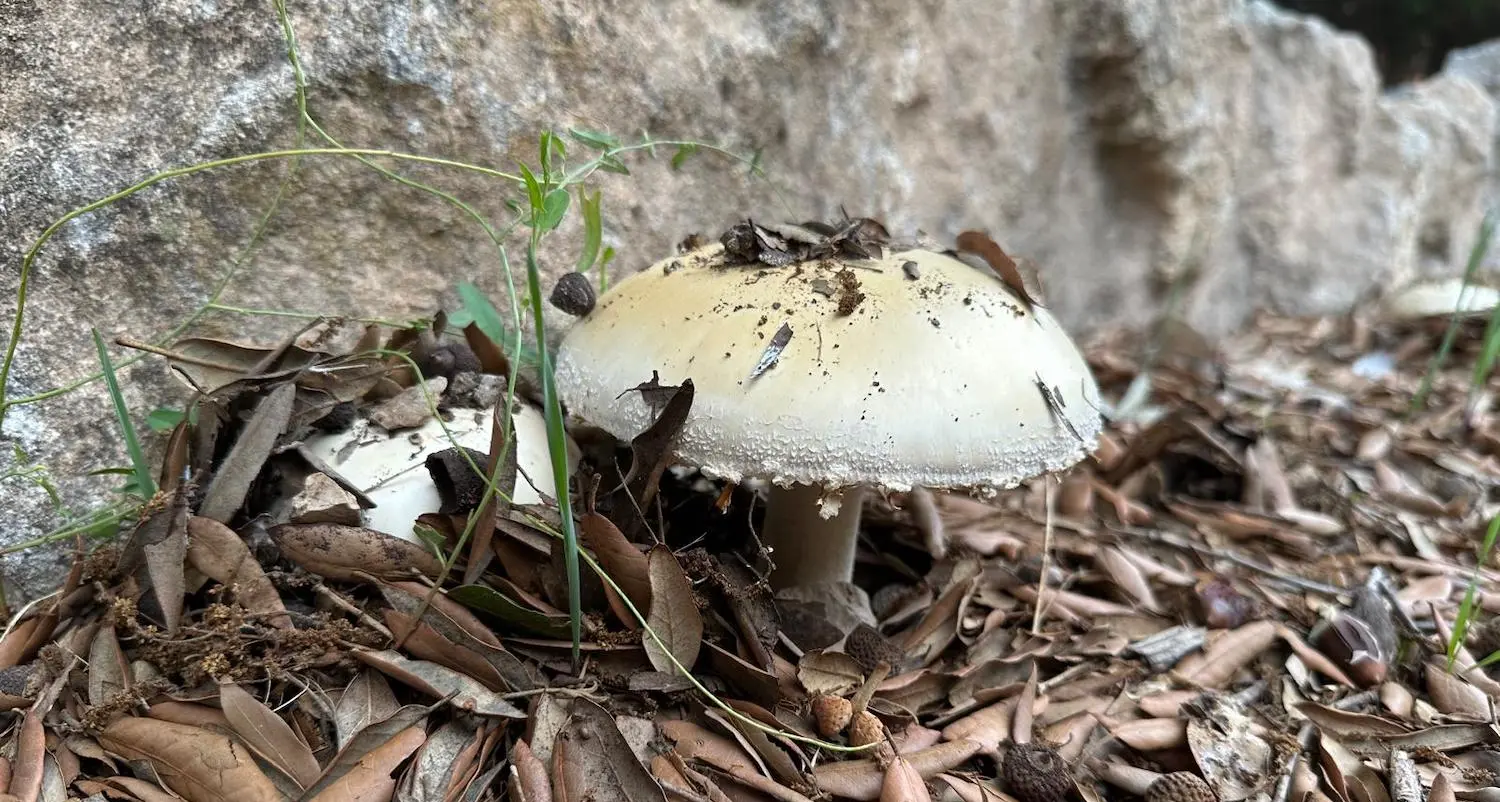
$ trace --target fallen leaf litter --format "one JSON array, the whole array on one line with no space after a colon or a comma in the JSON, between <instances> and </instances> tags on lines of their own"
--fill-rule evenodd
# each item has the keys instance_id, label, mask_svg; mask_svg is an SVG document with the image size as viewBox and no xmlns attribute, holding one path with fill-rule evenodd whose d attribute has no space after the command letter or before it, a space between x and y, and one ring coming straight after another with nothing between
<instances>
[{"instance_id":1,"label":"fallen leaf litter","mask_svg":"<svg viewBox=\"0 0 1500 802\"><path fill-rule=\"evenodd\" d=\"M523 800L527 802L859 799L895 802L1138 798L1158 801L1411 798L1484 799L1500 781L1499 680L1475 662L1500 646L1500 565L1480 566L1475 620L1449 671L1446 648L1486 524L1500 513L1500 420L1492 411L1493 385L1471 396L1466 383L1483 320L1464 320L1456 351L1421 411L1406 410L1446 322L1432 313L1393 318L1377 307L1317 321L1265 317L1211 353L1116 332L1097 338L1087 352L1107 398L1136 393L1087 463L1055 480L1037 480L988 502L935 493L925 516L900 493L871 501L854 584L771 594L752 532L753 493L669 464L669 440L693 401L691 390L642 381L665 425L627 446L579 434L582 542L619 586L585 575L585 671L570 672L554 502L479 509L475 492L452 492L418 519L430 544L348 524L348 481L293 446L313 429L339 427L416 385L404 361L295 345L264 349L199 339L177 344L173 365L203 393L196 425L182 424L159 475L163 490L127 539L80 554L60 591L14 615L0 643L0 703L14 718L0 765L0 791L30 801L55 792L111 799L280 799ZM779 271L835 250L855 256L880 247L869 220L827 226L736 226L723 240L747 262ZM452 336L367 332L364 346L383 342L453 370L435 400L444 415L455 390L510 371L502 353L473 329ZM426 462L450 485L467 470L503 471L473 449ZM450 551L472 515L492 523L464 549L451 577L432 550ZM322 492L285 505L284 475L326 473ZM1002 276L1025 305L1037 303L1016 276ZM645 638L634 608L661 639Z\"/></svg>"}]
</instances>

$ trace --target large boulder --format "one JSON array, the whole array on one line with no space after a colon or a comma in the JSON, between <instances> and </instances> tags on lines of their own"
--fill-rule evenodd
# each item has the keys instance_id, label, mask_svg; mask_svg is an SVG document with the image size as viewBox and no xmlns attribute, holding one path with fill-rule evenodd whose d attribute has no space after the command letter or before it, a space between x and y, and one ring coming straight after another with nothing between
<instances>
[{"instance_id":1,"label":"large boulder","mask_svg":"<svg viewBox=\"0 0 1500 802\"><path fill-rule=\"evenodd\" d=\"M1383 93L1368 46L1311 18L1243 0L1003 0L988 3L693 0L653 3L320 0L290 3L313 118L341 144L453 158L510 171L517 159L534 163L539 132L575 125L622 135L710 139L742 153L762 149L770 182L746 179L744 165L703 154L674 174L666 158L629 157L632 177L602 174L606 236L622 272L652 263L688 232L714 233L738 218L828 218L841 207L944 238L977 226L1042 266L1051 305L1074 330L1145 322L1176 286L1185 289L1190 319L1212 333L1233 328L1258 306L1303 313L1338 310L1373 289L1418 273L1454 270L1469 248L1491 190L1496 103L1471 77L1449 74ZM213 293L253 241L255 248L219 299L226 305L401 319L452 303L454 283L468 279L503 298L496 247L462 211L345 158L312 157L231 165L163 183L63 226L35 261L20 352L6 392L11 400L53 389L97 366L89 333L159 337ZM256 0L98 4L8 0L0 20L0 193L2 292L14 293L22 253L57 217L165 169L246 154L323 142L298 122L292 70L272 4ZM80 510L104 497L108 484L79 477L124 459L103 388L94 383L58 398L6 410L3 435L49 466L69 508ZM515 185L467 171L386 161L381 163L452 193L503 225ZM16 543L57 524L46 495L22 479L0 485L0 541ZM127 369L126 396L139 412L179 397L156 358ZM209 335L276 337L297 322L212 311L198 322ZM9 580L34 593L56 571L55 550L4 565ZM575 259L578 227L570 222L544 253L544 270L554 277ZM258 241L251 234L280 192L280 201Z\"/></svg>"}]
</instances>

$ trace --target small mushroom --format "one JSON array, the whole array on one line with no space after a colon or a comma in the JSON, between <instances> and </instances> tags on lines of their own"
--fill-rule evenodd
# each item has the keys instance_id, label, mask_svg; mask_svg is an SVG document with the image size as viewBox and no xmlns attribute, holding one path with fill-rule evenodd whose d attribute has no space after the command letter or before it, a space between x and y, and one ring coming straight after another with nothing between
<instances>
[{"instance_id":1,"label":"small mushroom","mask_svg":"<svg viewBox=\"0 0 1500 802\"><path fill-rule=\"evenodd\" d=\"M863 496L867 490L905 491L918 487L989 492L1071 466L1093 450L1101 428L1097 386L1076 346L1046 309L1024 303L995 275L933 250L892 247L871 260L826 256L776 267L731 264L717 242L657 264L614 285L566 335L557 354L556 381L571 414L626 440L652 424L654 411L642 393L623 392L658 374L663 384L694 383L693 406L674 444L676 459L732 481L765 480L771 485L761 539L772 549L772 584L781 587L851 579Z\"/></svg>"}]
</instances>

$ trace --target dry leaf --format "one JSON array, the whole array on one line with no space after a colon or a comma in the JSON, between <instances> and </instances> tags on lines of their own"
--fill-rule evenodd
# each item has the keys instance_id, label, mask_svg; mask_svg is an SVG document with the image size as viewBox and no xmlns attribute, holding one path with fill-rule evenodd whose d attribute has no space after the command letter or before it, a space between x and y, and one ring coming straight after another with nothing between
<instances>
[{"instance_id":1,"label":"dry leaf","mask_svg":"<svg viewBox=\"0 0 1500 802\"><path fill-rule=\"evenodd\" d=\"M129 669L122 652L113 626L101 626L94 637L89 650L88 693L89 704L97 706L103 704L113 696L125 690L128 685Z\"/></svg>"},{"instance_id":2,"label":"dry leaf","mask_svg":"<svg viewBox=\"0 0 1500 802\"><path fill-rule=\"evenodd\" d=\"M378 721L383 721L395 714L400 707L384 676L375 670L367 668L360 672L342 692L334 709L334 720L337 741L340 748L344 747L355 734Z\"/></svg>"},{"instance_id":3,"label":"dry leaf","mask_svg":"<svg viewBox=\"0 0 1500 802\"><path fill-rule=\"evenodd\" d=\"M23 717L17 740L16 751L12 767L8 793L22 802L36 802L41 792L43 783L46 739L42 714L33 708L27 710Z\"/></svg>"},{"instance_id":4,"label":"dry leaf","mask_svg":"<svg viewBox=\"0 0 1500 802\"><path fill-rule=\"evenodd\" d=\"M865 759L822 764L814 769L813 774L818 787L828 794L868 802L879 799L884 785L884 772L877 760ZM962 765L980 751L980 744L965 739L943 743L902 757L924 781Z\"/></svg>"},{"instance_id":5,"label":"dry leaf","mask_svg":"<svg viewBox=\"0 0 1500 802\"><path fill-rule=\"evenodd\" d=\"M554 787L558 792L559 800L615 799L625 802L666 802L662 788L635 756L610 714L592 702L578 697L570 706L570 717L554 746L554 753L567 756L560 766Z\"/></svg>"},{"instance_id":6,"label":"dry leaf","mask_svg":"<svg viewBox=\"0 0 1500 802\"><path fill-rule=\"evenodd\" d=\"M651 584L647 556L628 540L610 520L597 512L591 512L579 519L579 530L585 544L593 551L604 568L638 610L649 610L651 605ZM635 622L632 618L623 622L628 625Z\"/></svg>"},{"instance_id":7,"label":"dry leaf","mask_svg":"<svg viewBox=\"0 0 1500 802\"><path fill-rule=\"evenodd\" d=\"M652 599L647 622L655 638L648 633L643 637L643 647L654 669L667 673L676 673L680 670L672 663L674 657L683 671L691 671L696 662L703 638L703 620L694 600L691 584L671 550L659 544L652 548L648 556L648 565Z\"/></svg>"},{"instance_id":8,"label":"dry leaf","mask_svg":"<svg viewBox=\"0 0 1500 802\"><path fill-rule=\"evenodd\" d=\"M356 658L387 675L435 698L446 699L457 708L481 715L521 719L526 718L526 713L497 694L486 689L476 680L439 664L421 660L412 660L394 651L360 651L353 653Z\"/></svg>"},{"instance_id":9,"label":"dry leaf","mask_svg":"<svg viewBox=\"0 0 1500 802\"><path fill-rule=\"evenodd\" d=\"M252 613L262 615L267 624L282 628L293 628L278 592L266 576L260 565L239 535L221 522L202 516L192 516L187 521L188 539L187 560L194 568L223 585L233 589L236 601Z\"/></svg>"},{"instance_id":10,"label":"dry leaf","mask_svg":"<svg viewBox=\"0 0 1500 802\"><path fill-rule=\"evenodd\" d=\"M551 784L545 765L532 751L525 739L518 739L512 748L511 761L516 779L523 793L520 802L553 802Z\"/></svg>"},{"instance_id":11,"label":"dry leaf","mask_svg":"<svg viewBox=\"0 0 1500 802\"><path fill-rule=\"evenodd\" d=\"M234 682L220 685L220 704L226 718L237 735L256 753L295 782L300 789L305 790L318 780L321 769L311 751L295 734L284 720Z\"/></svg>"},{"instance_id":12,"label":"dry leaf","mask_svg":"<svg viewBox=\"0 0 1500 802\"><path fill-rule=\"evenodd\" d=\"M303 799L311 799L341 781L346 775L357 770L362 771L368 776L369 770L378 761L367 758L396 739L405 732L415 731L419 734L424 731L424 721L428 712L427 708L416 706L407 706L399 709L389 717L366 726L353 736L327 765L317 783L303 794ZM381 759L388 757L390 753L386 751ZM419 741L413 749L421 745Z\"/></svg>"},{"instance_id":13,"label":"dry leaf","mask_svg":"<svg viewBox=\"0 0 1500 802\"><path fill-rule=\"evenodd\" d=\"M198 515L227 523L243 504L252 484L260 472L291 417L296 394L296 385L286 381L261 400L228 454L216 469L198 508Z\"/></svg>"},{"instance_id":14,"label":"dry leaf","mask_svg":"<svg viewBox=\"0 0 1500 802\"><path fill-rule=\"evenodd\" d=\"M249 751L226 736L203 729L148 718L126 717L114 721L99 734L99 741L104 747L126 759L149 761L166 786L191 802L281 802L282 798L272 782L260 771Z\"/></svg>"},{"instance_id":15,"label":"dry leaf","mask_svg":"<svg viewBox=\"0 0 1500 802\"><path fill-rule=\"evenodd\" d=\"M905 758L898 756L886 767L884 780L878 802L933 802L923 779Z\"/></svg>"},{"instance_id":16,"label":"dry leaf","mask_svg":"<svg viewBox=\"0 0 1500 802\"><path fill-rule=\"evenodd\" d=\"M310 802L386 802L394 793L397 781L391 776L395 769L424 743L426 736L421 728L413 727L401 731L364 755L334 782L319 787L315 796L310 793L303 798Z\"/></svg>"},{"instance_id":17,"label":"dry leaf","mask_svg":"<svg viewBox=\"0 0 1500 802\"><path fill-rule=\"evenodd\" d=\"M387 579L408 579L415 571L430 577L438 577L442 571L442 563L430 552L421 546L375 530L334 524L320 523L316 524L285 524L270 528L270 534L286 557L310 572L330 579L352 581L359 579L361 574Z\"/></svg>"},{"instance_id":18,"label":"dry leaf","mask_svg":"<svg viewBox=\"0 0 1500 802\"><path fill-rule=\"evenodd\" d=\"M844 652L828 652L814 650L805 653L799 661L797 671L798 679L809 694L827 694L835 696L845 695L860 687L864 679L864 673L858 662Z\"/></svg>"}]
</instances>

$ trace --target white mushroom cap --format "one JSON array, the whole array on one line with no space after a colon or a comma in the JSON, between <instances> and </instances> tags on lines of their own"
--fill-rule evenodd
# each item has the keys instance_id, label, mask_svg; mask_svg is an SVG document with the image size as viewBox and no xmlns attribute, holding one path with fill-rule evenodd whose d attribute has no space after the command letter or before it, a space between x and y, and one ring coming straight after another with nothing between
<instances>
[{"instance_id":1,"label":"white mushroom cap","mask_svg":"<svg viewBox=\"0 0 1500 802\"><path fill-rule=\"evenodd\" d=\"M366 495L378 506L362 512L367 527L414 542L413 526L421 514L438 512L442 501L425 465L426 458L456 444L482 452L490 450L493 410L459 409L446 424L448 434L437 420L430 420L416 429L388 432L362 417L341 432L310 437L304 442L307 449ZM525 475L518 475L512 502L520 506L542 503L541 494L556 497L544 415L529 404L516 404L512 417L518 469ZM577 464L577 446L568 442L570 463Z\"/></svg>"},{"instance_id":2,"label":"white mushroom cap","mask_svg":"<svg viewBox=\"0 0 1500 802\"><path fill-rule=\"evenodd\" d=\"M1486 315L1500 303L1500 290L1485 286L1472 284L1466 286L1462 277L1451 277L1443 279L1422 281L1402 287L1383 300L1387 316L1397 320L1410 320L1431 317L1444 317L1456 314L1463 316Z\"/></svg>"},{"instance_id":3,"label":"white mushroom cap","mask_svg":"<svg viewBox=\"0 0 1500 802\"><path fill-rule=\"evenodd\" d=\"M873 260L818 259L775 268L759 265L725 265L722 245L715 244L653 266L614 285L566 335L557 355L556 381L570 413L627 440L651 425L655 415L641 392L627 392L658 372L663 386L693 380L695 392L691 413L676 442L677 458L733 481L763 477L783 487L801 483L832 488L863 484L899 491L915 486L980 490L1011 487L1028 478L1072 465L1092 451L1101 428L1098 389L1079 351L1048 311L1026 305L994 275L947 255L925 250L900 251ZM774 366L751 378L783 323L793 332ZM848 275L857 280L861 301L844 288Z\"/></svg>"}]
</instances>

